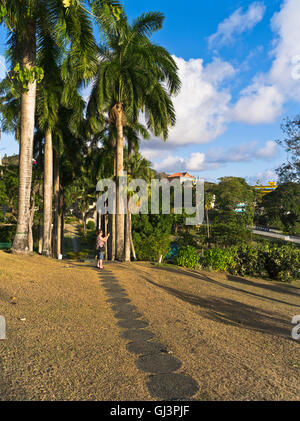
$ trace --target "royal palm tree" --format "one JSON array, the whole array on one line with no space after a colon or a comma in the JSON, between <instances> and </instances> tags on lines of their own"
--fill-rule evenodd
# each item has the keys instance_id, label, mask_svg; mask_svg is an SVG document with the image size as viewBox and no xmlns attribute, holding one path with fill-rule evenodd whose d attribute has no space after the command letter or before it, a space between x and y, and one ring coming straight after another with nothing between
<instances>
[{"instance_id":1,"label":"royal palm tree","mask_svg":"<svg viewBox=\"0 0 300 421\"><path fill-rule=\"evenodd\" d=\"M96 8L102 13L98 20L105 20L105 16L112 13L111 4L115 5L116 1L104 0L85 1L72 0L1 0L1 6L0 23L4 23L10 34L8 45L9 49L9 56L15 78L20 82L21 96L19 172L18 220L16 233L12 249L16 253L28 253L28 231L32 173L33 142L34 136L37 80L42 76L42 70L45 74L50 69L40 69L36 64L37 51L42 47L45 32L49 32L49 28L54 28L57 43L62 48L71 51L70 58L68 65L72 67L75 80L80 73L87 80L95 71L96 58L95 54L93 33L91 19L92 14L80 3L92 3L92 10Z\"/></svg>"},{"instance_id":2,"label":"royal palm tree","mask_svg":"<svg viewBox=\"0 0 300 421\"><path fill-rule=\"evenodd\" d=\"M105 43L99 47L99 64L88 107L88 115L97 115L100 119L104 112L108 112L110 123L116 127L116 165L117 187L116 232L116 257L119 261L124 259L124 209L127 205L119 198L120 180L123 174L124 160L124 126L138 122L141 113L145 114L147 126L155 136L161 137L165 140L168 135L168 129L175 124L175 113L171 98L171 94L176 94L180 87L176 63L166 49L152 44L148 38L156 31L162 28L164 17L160 12L150 12L142 15L130 25L123 14L115 26L105 26Z\"/></svg>"}]
</instances>

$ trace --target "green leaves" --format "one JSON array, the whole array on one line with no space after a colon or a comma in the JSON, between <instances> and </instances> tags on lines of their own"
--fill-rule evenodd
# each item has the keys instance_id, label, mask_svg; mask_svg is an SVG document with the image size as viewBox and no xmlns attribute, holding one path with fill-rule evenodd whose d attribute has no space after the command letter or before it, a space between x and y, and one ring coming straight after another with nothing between
<instances>
[{"instance_id":1,"label":"green leaves","mask_svg":"<svg viewBox=\"0 0 300 421\"><path fill-rule=\"evenodd\" d=\"M196 269L199 265L199 256L197 253L195 248L191 246L187 246L181 248L175 260L176 264L180 266L192 269Z\"/></svg>"},{"instance_id":2,"label":"green leaves","mask_svg":"<svg viewBox=\"0 0 300 421\"><path fill-rule=\"evenodd\" d=\"M285 282L289 282L300 278L300 250L296 247L292 245L287 245L264 243L252 245L242 244L236 247L225 249L216 248L206 250L201 261L204 268L210 268L214 270L228 272L235 275L246 276L262 276L267 275L273 280Z\"/></svg>"},{"instance_id":3,"label":"green leaves","mask_svg":"<svg viewBox=\"0 0 300 421\"><path fill-rule=\"evenodd\" d=\"M27 90L28 88L28 84L33 83L36 79L37 83L39 83L43 80L44 76L44 71L41 67L35 66L34 66L29 69L25 68L24 66L22 69L19 63L13 68L13 73L10 79L14 80L14 79L21 84L23 89Z\"/></svg>"},{"instance_id":4,"label":"green leaves","mask_svg":"<svg viewBox=\"0 0 300 421\"><path fill-rule=\"evenodd\" d=\"M0 22L1 24L4 18L5 18L7 14L7 10L5 5L1 4L0 7Z\"/></svg>"},{"instance_id":5,"label":"green leaves","mask_svg":"<svg viewBox=\"0 0 300 421\"><path fill-rule=\"evenodd\" d=\"M116 19L118 21L120 20L123 13L122 9L121 8L117 6L111 5L110 7L113 15Z\"/></svg>"},{"instance_id":6,"label":"green leaves","mask_svg":"<svg viewBox=\"0 0 300 421\"><path fill-rule=\"evenodd\" d=\"M235 254L233 249L222 249L216 248L214 249L209 249L205 251L203 260L202 262L204 267L212 269L216 271L227 271L235 266Z\"/></svg>"}]
</instances>

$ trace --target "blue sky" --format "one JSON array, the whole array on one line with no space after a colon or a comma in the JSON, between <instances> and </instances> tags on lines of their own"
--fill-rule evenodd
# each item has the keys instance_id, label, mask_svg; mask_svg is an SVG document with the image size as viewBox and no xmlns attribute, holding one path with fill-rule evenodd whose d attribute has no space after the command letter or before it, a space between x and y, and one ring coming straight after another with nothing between
<instances>
[{"instance_id":1,"label":"blue sky","mask_svg":"<svg viewBox=\"0 0 300 421\"><path fill-rule=\"evenodd\" d=\"M274 171L286 158L286 154L276 145L275 140L282 137L280 125L286 116L294 116L299 113L300 93L300 4L299 0L250 1L246 0L211 0L207 2L192 0L183 8L180 0L169 1L155 0L148 1L124 0L125 9L130 19L148 10L160 10L166 17L163 29L153 36L153 41L166 47L174 57L178 65L182 83L181 93L174 99L177 115L177 125L170 133L169 140L164 144L160 139L152 139L141 143L143 154L152 161L154 168L160 171L173 172L188 170L192 174L214 181L223 176L242 176L252 183L259 179L263 182L272 181L275 176ZM18 145L11 136L3 134L0 144L0 153L18 153ZM5 52L5 32L0 29L0 56Z\"/></svg>"}]
</instances>

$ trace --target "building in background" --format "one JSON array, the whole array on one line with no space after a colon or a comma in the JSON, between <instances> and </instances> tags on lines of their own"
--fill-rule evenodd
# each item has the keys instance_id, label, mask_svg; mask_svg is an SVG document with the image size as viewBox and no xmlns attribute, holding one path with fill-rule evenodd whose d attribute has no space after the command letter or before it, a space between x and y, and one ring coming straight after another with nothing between
<instances>
[{"instance_id":1,"label":"building in background","mask_svg":"<svg viewBox=\"0 0 300 421\"><path fill-rule=\"evenodd\" d=\"M184 183L186 181L191 181L194 183L196 183L196 177L192 176L187 172L181 173L183 172L179 172L168 176L168 180L171 181L176 180L174 179L179 179L180 181L180 183Z\"/></svg>"}]
</instances>

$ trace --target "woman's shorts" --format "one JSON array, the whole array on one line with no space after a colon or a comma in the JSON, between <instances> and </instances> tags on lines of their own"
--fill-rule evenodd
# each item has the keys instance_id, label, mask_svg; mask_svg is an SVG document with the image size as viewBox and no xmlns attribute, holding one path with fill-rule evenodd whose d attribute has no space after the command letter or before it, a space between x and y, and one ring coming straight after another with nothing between
<instances>
[{"instance_id":1,"label":"woman's shorts","mask_svg":"<svg viewBox=\"0 0 300 421\"><path fill-rule=\"evenodd\" d=\"M98 260L104 260L105 251L105 247L104 249L100 249L96 250L96 255Z\"/></svg>"}]
</instances>

